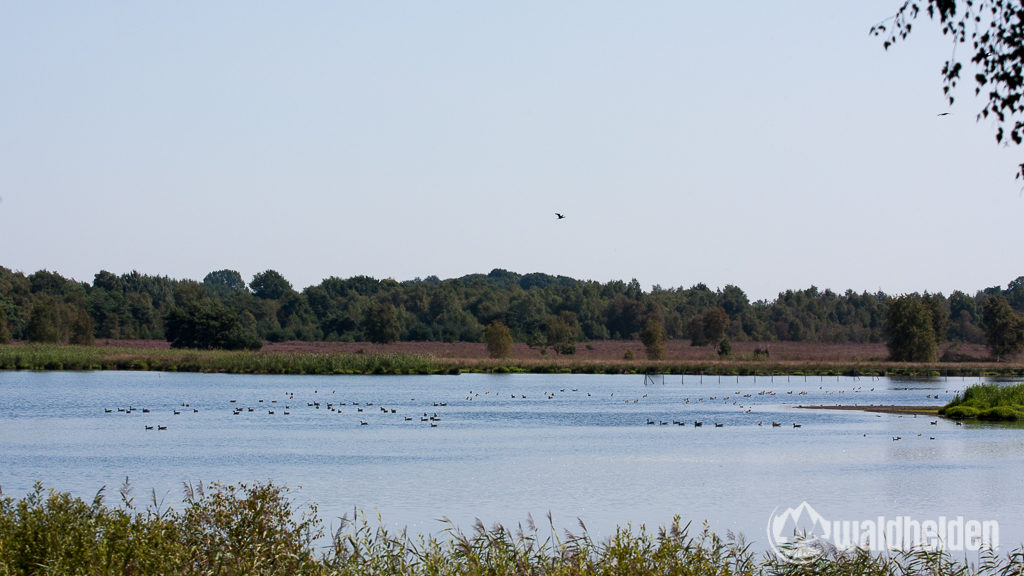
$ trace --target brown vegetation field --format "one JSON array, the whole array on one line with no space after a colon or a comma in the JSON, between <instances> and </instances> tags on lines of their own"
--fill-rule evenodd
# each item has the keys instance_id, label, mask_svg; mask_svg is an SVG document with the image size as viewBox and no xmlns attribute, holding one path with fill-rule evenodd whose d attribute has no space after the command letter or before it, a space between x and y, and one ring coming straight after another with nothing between
<instances>
[{"instance_id":1,"label":"brown vegetation field","mask_svg":"<svg viewBox=\"0 0 1024 576\"><path fill-rule=\"evenodd\" d=\"M730 357L720 358L712 347L692 347L687 339L666 342L664 358L658 361L648 360L642 343L638 341L598 341L577 343L575 354L559 355L551 347L531 347L521 343L514 344L509 359L489 359L485 344L469 342L399 342L387 344L377 344L366 342L299 342L265 343L262 352L276 354L402 354L430 356L468 369L479 368L483 369L500 364L517 365L526 368L545 366L572 370L604 365L611 366L634 367L639 370L663 369L667 371L680 369L715 372L753 369L759 372L826 371L834 368L842 371L859 370L861 366L865 371L908 366L889 362L887 347L882 343L859 344L837 344L794 342L735 342ZM962 345L941 351L958 361L920 367L933 370L965 371L991 369L994 365L989 359L987 350L981 345ZM144 340L98 340L96 345L135 349L167 349L170 345L166 341ZM755 356L755 350L768 350L768 356ZM998 366L1002 369L1019 367L1003 363Z\"/></svg>"},{"instance_id":2,"label":"brown vegetation field","mask_svg":"<svg viewBox=\"0 0 1024 576\"><path fill-rule=\"evenodd\" d=\"M418 354L453 360L488 360L486 344L470 342L398 342L387 344L377 344L366 342L315 342L290 341L275 343L264 343L263 352L366 354ZM836 344L801 342L734 342L730 361L753 361L756 349L768 349L768 360L775 362L834 362L847 363L866 362L871 363L886 362L889 352L883 343L853 344ZM561 359L566 361L591 362L617 362L623 360L629 350L639 360L645 359L645 348L639 340L578 342L575 354L558 356L552 348L531 347L519 342L513 345L511 360L520 361ZM711 346L698 347L691 346L688 340L666 341L664 362L722 362ZM128 348L169 349L169 342L158 340L97 340L96 345ZM967 344L956 347L955 352L962 360L970 362L986 362L989 355L984 346Z\"/></svg>"}]
</instances>

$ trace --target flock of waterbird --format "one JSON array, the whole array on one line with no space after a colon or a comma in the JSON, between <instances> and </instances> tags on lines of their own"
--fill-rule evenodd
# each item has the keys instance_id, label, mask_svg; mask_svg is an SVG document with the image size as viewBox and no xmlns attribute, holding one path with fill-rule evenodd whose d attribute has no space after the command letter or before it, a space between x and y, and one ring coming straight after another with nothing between
<instances>
[{"instance_id":1,"label":"flock of waterbird","mask_svg":"<svg viewBox=\"0 0 1024 576\"><path fill-rule=\"evenodd\" d=\"M369 426L375 418L401 418L402 422L419 422L435 429L442 421L441 411L448 407L448 401L437 400L418 404L414 413L410 413L410 406L402 401L399 408L377 404L373 401L339 400L336 389L328 393L315 389L310 398L297 401L295 392L285 392L283 400L261 398L244 406L235 399L228 400L232 416L255 414L290 416L294 411L303 409L343 415L357 415L358 426ZM744 415L751 415L748 425L753 425L756 412L759 407L754 397L775 397L783 393L773 390L763 389L757 392L738 390L729 395L682 396L677 408L685 410L701 405L706 406L719 405L713 410L726 416L734 410ZM188 402L182 402L172 408L156 412L150 407L141 408L130 404L124 407L104 408L104 413L181 415L199 413L199 409ZM513 400L528 400L526 393L489 390L481 392L469 390L462 408L474 403L507 397ZM657 417L645 416L642 423L651 426L690 426L703 429L706 420L677 417ZM826 397L875 391L874 387L855 386L847 389L827 388L824 384L817 389ZM580 388L561 388L542 392L532 400L551 401L562 395L580 393ZM766 421L762 418L756 421L756 426L760 427L801 429L804 424L794 421L784 423L774 419ZM621 401L627 405L643 405L648 399L648 393L639 394ZM146 423L144 430L168 431L168 423ZM784 391L785 396L807 396L809 391ZM727 423L711 420L709 428L724 428ZM940 393L925 395L929 401L940 399ZM584 392L587 398L596 398L593 392ZM611 392L605 399L614 401L615 393ZM937 427L939 420L929 420L930 425ZM902 436L891 436L892 441L903 440ZM904 414L889 414L901 418ZM411 398L410 402L416 402L416 398ZM884 414L876 414L880 419Z\"/></svg>"},{"instance_id":2,"label":"flock of waterbird","mask_svg":"<svg viewBox=\"0 0 1024 576\"><path fill-rule=\"evenodd\" d=\"M325 413L343 414L350 413L358 415L359 426L369 426L369 414L379 413L387 415L399 415L399 409L377 405L373 402L320 400L319 390L314 390L314 399L305 402L305 408L319 411L323 409ZM288 416L301 405L295 402L295 392L286 392L284 402L277 399L259 399L251 405L240 407L237 399L229 399L231 414L235 416L246 414L259 414ZM402 414L403 421L410 422L418 420L434 428L443 420L436 410L425 412L417 417ZM159 413L167 415L167 409L157 412L150 408L140 408L130 404L126 407L104 408L104 412L109 414L118 413L129 415L135 413L150 414ZM170 410L170 415L177 416L190 412L194 414L199 412L199 408L193 408L189 402L183 402ZM164 424L144 424L144 430L167 430L168 426ZM447 407L448 402L433 402L432 407ZM335 395L337 390L332 390L331 394Z\"/></svg>"}]
</instances>

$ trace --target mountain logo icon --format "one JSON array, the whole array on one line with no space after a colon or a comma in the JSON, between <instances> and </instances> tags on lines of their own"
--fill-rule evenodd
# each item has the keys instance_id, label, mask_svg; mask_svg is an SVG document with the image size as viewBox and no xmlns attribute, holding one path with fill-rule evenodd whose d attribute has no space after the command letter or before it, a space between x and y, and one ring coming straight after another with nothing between
<instances>
[{"instance_id":1,"label":"mountain logo icon","mask_svg":"<svg viewBox=\"0 0 1024 576\"><path fill-rule=\"evenodd\" d=\"M790 562L804 564L822 555L828 548L827 542L830 536L830 523L809 504L805 501L795 508L788 508L780 513L777 507L771 514L767 528L767 534L771 548L778 556Z\"/></svg>"}]
</instances>

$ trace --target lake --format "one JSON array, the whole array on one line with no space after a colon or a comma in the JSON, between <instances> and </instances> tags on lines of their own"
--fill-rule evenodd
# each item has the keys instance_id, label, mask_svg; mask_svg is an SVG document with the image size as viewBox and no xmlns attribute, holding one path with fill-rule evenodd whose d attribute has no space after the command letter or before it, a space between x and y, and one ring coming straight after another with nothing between
<instances>
[{"instance_id":1,"label":"lake","mask_svg":"<svg viewBox=\"0 0 1024 576\"><path fill-rule=\"evenodd\" d=\"M678 515L698 526L706 520L717 533L740 532L759 549L766 545L766 527L775 512L807 503L828 520L963 518L997 522L1003 551L1024 543L1024 428L1014 425L957 423L932 417L797 408L801 405L859 404L942 405L975 379L894 380L885 378L658 376L653 382L640 375L283 376L265 376L130 372L0 372L0 487L6 496L23 497L35 482L88 499L106 485L110 504L127 476L137 503L147 504L154 492L164 506L181 506L184 483L272 481L289 486L296 504L315 502L327 525L357 509L393 528L409 527L410 532L438 533L446 516L468 532L476 519L513 526L532 516L541 525L550 511L556 528L578 531L578 518L600 539L627 524L656 528Z\"/></svg>"}]
</instances>

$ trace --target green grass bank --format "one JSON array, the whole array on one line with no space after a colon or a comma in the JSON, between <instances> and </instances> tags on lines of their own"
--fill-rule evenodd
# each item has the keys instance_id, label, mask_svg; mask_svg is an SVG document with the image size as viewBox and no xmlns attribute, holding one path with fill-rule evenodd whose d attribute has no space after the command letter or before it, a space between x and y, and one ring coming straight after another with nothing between
<instances>
[{"instance_id":1,"label":"green grass bank","mask_svg":"<svg viewBox=\"0 0 1024 576\"><path fill-rule=\"evenodd\" d=\"M949 418L960 419L1000 420L1011 421L1024 420L1024 384L1005 386L994 384L972 385L965 389L962 395L958 394L950 403L940 409L939 413Z\"/></svg>"},{"instance_id":2,"label":"green grass bank","mask_svg":"<svg viewBox=\"0 0 1024 576\"><path fill-rule=\"evenodd\" d=\"M878 361L816 360L776 361L744 358L711 360L585 360L563 355L527 359L441 358L429 354L234 351L30 344L0 344L0 370L136 370L249 374L454 374L462 372L510 373L645 374L677 374L720 376L844 376L961 377L1024 376L1024 366L1017 364L987 363L943 363L921 364Z\"/></svg>"}]
</instances>

